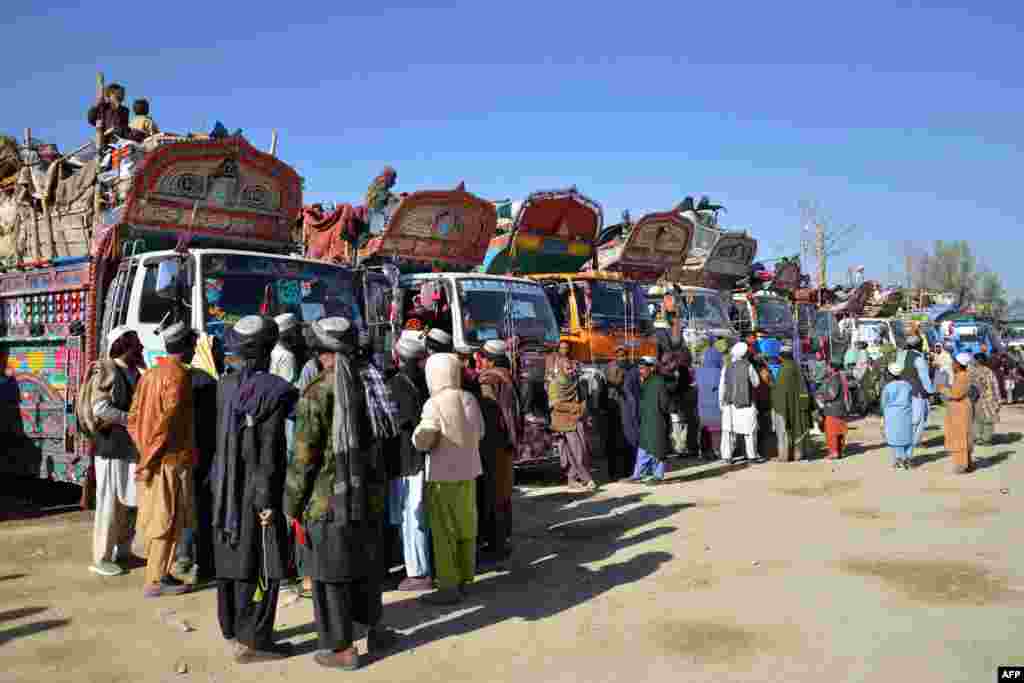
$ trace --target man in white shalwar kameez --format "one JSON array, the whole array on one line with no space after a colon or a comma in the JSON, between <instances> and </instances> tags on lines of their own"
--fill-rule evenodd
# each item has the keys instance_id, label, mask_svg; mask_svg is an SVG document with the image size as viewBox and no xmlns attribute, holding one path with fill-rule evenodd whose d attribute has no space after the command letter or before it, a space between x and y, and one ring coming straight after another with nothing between
<instances>
[{"instance_id":1,"label":"man in white shalwar kameez","mask_svg":"<svg viewBox=\"0 0 1024 683\"><path fill-rule=\"evenodd\" d=\"M751 364L745 358L749 347L746 343L740 342L733 346L731 353L732 362L722 369L719 390L719 400L722 418L721 456L723 460L731 461L735 444L734 435L743 435L745 439L747 456L750 461L758 460L757 445L757 411L752 390L760 385L760 378Z\"/></svg>"},{"instance_id":2,"label":"man in white shalwar kameez","mask_svg":"<svg viewBox=\"0 0 1024 683\"><path fill-rule=\"evenodd\" d=\"M127 328L116 328L109 333L108 358L101 361L98 370L89 380L95 382L93 412L100 425L95 437L94 464L96 479L96 507L94 520L92 572L104 576L123 574L125 570L117 563L129 558L133 531L131 527L131 509L137 507L134 469L138 460L138 453L126 429L127 417L140 371L144 366L142 345L135 332Z\"/></svg>"}]
</instances>

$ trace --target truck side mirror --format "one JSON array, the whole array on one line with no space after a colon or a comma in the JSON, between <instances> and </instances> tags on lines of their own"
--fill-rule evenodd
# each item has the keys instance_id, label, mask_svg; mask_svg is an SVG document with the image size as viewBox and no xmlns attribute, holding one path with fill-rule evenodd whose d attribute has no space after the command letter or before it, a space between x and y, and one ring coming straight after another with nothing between
<instances>
[{"instance_id":1,"label":"truck side mirror","mask_svg":"<svg viewBox=\"0 0 1024 683\"><path fill-rule=\"evenodd\" d=\"M169 259L160 262L158 268L154 293L162 299L175 300L179 292L178 283L181 276L180 265L178 261L174 259Z\"/></svg>"}]
</instances>

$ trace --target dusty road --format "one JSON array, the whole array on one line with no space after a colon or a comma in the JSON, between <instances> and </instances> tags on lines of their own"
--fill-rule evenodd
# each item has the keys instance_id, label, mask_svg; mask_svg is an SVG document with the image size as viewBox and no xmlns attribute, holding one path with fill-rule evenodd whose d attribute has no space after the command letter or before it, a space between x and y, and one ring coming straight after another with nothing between
<instances>
[{"instance_id":1,"label":"dusty road","mask_svg":"<svg viewBox=\"0 0 1024 683\"><path fill-rule=\"evenodd\" d=\"M280 606L278 630L300 648L297 657L267 666L232 664L218 633L214 591L143 601L141 569L113 579L88 573L91 514L75 511L0 523L0 680L93 682L331 680L480 682L515 681L993 681L998 664L1024 664L1024 550L1019 529L1024 509L1023 407L1004 408L1000 445L979 449L979 471L957 478L941 446L941 413L933 415L918 470L892 471L886 451L879 448L878 421L863 420L851 434L854 455L841 462L772 463L739 469L680 462L663 486L610 484L591 497L568 493L563 487L540 484L521 486L516 502L515 554L506 571L479 576L470 600L456 609L425 607L406 594L386 594L385 621L406 634L402 649L352 674L321 671L313 661L315 634L309 600ZM174 624L187 619L197 629L186 633Z\"/></svg>"}]
</instances>

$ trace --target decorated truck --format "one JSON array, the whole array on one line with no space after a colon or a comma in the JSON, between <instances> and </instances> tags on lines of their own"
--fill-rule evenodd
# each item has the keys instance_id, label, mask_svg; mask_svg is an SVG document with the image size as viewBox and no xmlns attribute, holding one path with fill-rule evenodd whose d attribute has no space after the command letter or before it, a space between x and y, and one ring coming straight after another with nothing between
<instances>
[{"instance_id":1,"label":"decorated truck","mask_svg":"<svg viewBox=\"0 0 1024 683\"><path fill-rule=\"evenodd\" d=\"M509 344L521 393L525 395L537 376L543 377L545 354L556 350L560 332L545 291L539 283L520 277L479 272L487 260L497 222L495 205L470 193L461 184L456 189L396 194L382 204L386 207L381 217L374 220L364 208L340 205L329 212L312 206L306 209L302 228L311 254L344 262L358 259L361 269L384 276L391 284L387 291L366 301L373 347L383 363L390 362L393 343L404 329L426 333L439 328L450 335L456 352L468 360L486 341L501 339ZM553 463L552 453L523 450L517 455L516 466L529 467Z\"/></svg>"},{"instance_id":2,"label":"decorated truck","mask_svg":"<svg viewBox=\"0 0 1024 683\"><path fill-rule=\"evenodd\" d=\"M568 340L572 358L598 370L615 357L616 349L624 347L632 358L655 354L654 317L648 309L644 282L657 277L667 268L681 261L689 247L692 232L688 222L671 214L649 214L635 224L626 221L602 230L602 211L598 204L572 188L560 191L533 193L524 201L517 214L509 240L514 245L535 243L537 247L533 253L519 256L511 266L543 286L551 302L563 339Z\"/></svg>"},{"instance_id":3,"label":"decorated truck","mask_svg":"<svg viewBox=\"0 0 1024 683\"><path fill-rule=\"evenodd\" d=\"M671 304L684 316L686 341L693 347L712 337L736 340L738 333L730 319L731 293L740 281L748 277L757 249L757 242L746 231L726 230L718 226L718 213L723 210L723 206L711 204L706 197L695 203L692 197L688 197L674 210L695 225L692 245L683 262L667 271L658 286L649 291L649 297L662 296L664 304L670 302L664 297L672 297Z\"/></svg>"},{"instance_id":4,"label":"decorated truck","mask_svg":"<svg viewBox=\"0 0 1024 683\"><path fill-rule=\"evenodd\" d=\"M637 285L624 278L621 274L594 270L593 266L599 258L597 242L603 223L603 213L599 204L579 192L575 186L565 189L534 192L522 201L503 233L492 239L483 267L486 273L513 273L525 276L542 286L551 305L561 337L569 341L573 358L589 365L610 361L618 346L626 347L635 355L653 352L653 318L648 315Z\"/></svg>"},{"instance_id":5,"label":"decorated truck","mask_svg":"<svg viewBox=\"0 0 1024 683\"><path fill-rule=\"evenodd\" d=\"M0 280L0 362L6 370L5 392L17 397L18 419L3 421L5 447L0 460L2 471L78 483L86 482L92 443L77 430L74 403L87 366L106 352L108 332L118 325L137 330L149 365L164 353L158 330L176 320L185 320L202 333L202 342L212 348L228 326L246 314L293 312L305 320L342 313L364 323L358 301L371 278L335 264L314 263L297 255L290 231L302 199L302 182L295 170L272 155L256 149L240 135L223 137L155 135L140 143L105 139L97 155L54 158L44 170L45 185L33 181L41 157L30 143L20 150L21 165L14 191L0 194L4 215L3 233L11 235ZM387 287L386 279L378 277L378 288Z\"/></svg>"}]
</instances>

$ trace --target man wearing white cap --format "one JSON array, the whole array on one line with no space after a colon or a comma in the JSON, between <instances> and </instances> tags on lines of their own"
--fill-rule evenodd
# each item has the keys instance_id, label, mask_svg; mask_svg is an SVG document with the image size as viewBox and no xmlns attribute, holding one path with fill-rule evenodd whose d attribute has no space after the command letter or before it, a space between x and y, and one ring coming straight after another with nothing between
<instances>
[{"instance_id":1,"label":"man wearing white cap","mask_svg":"<svg viewBox=\"0 0 1024 683\"><path fill-rule=\"evenodd\" d=\"M398 452L388 458L390 485L389 507L391 524L400 528L406 577L399 585L399 591L427 591L431 589L429 527L426 516L425 485L425 454L414 447L412 437L429 394L424 367L427 356L427 350L421 332L405 330L395 345L394 353L398 368L388 381L388 386L395 401L399 439Z\"/></svg>"},{"instance_id":2,"label":"man wearing white cap","mask_svg":"<svg viewBox=\"0 0 1024 683\"><path fill-rule=\"evenodd\" d=\"M431 355L437 353L454 353L454 348L451 334L440 328L433 328L428 333L425 340L428 351Z\"/></svg>"},{"instance_id":3,"label":"man wearing white cap","mask_svg":"<svg viewBox=\"0 0 1024 683\"><path fill-rule=\"evenodd\" d=\"M297 353L298 347L301 342L301 328L297 316L292 313L285 313L274 318L279 330L279 338L271 353L270 373L277 376L294 385L298 382L301 366Z\"/></svg>"},{"instance_id":4,"label":"man wearing white cap","mask_svg":"<svg viewBox=\"0 0 1024 683\"><path fill-rule=\"evenodd\" d=\"M308 563L320 649L314 660L323 667L350 670L360 667L360 656L354 644L354 620L368 627L367 648L373 656L393 643L395 634L381 627L381 557L387 481L385 458L398 435L397 416L390 391L376 367L359 354L358 331L349 319L331 316L312 324L312 348L319 354L323 372L304 390L296 411L295 456L288 470L284 508L289 518L298 521L308 549Z\"/></svg>"},{"instance_id":5,"label":"man wearing white cap","mask_svg":"<svg viewBox=\"0 0 1024 683\"><path fill-rule=\"evenodd\" d=\"M757 443L757 412L752 390L760 385L760 379L753 366L746 358L749 346L745 343L739 342L733 346L730 354L732 362L722 370L719 388L719 400L722 416L721 456L723 460L731 460L735 443L733 438L737 435L743 435L745 439L747 458L751 461L758 460Z\"/></svg>"},{"instance_id":6,"label":"man wearing white cap","mask_svg":"<svg viewBox=\"0 0 1024 683\"><path fill-rule=\"evenodd\" d=\"M488 340L476 356L480 389L480 406L485 424L484 438L480 442L481 459L484 472L477 489L479 524L479 535L492 559L499 562L508 555L507 544L509 532L514 475L514 461L520 435L520 420L521 410L505 342L500 340Z\"/></svg>"},{"instance_id":7,"label":"man wearing white cap","mask_svg":"<svg viewBox=\"0 0 1024 683\"><path fill-rule=\"evenodd\" d=\"M100 362L90 381L94 382L92 414L99 424L95 434L94 464L96 476L96 506L93 539L93 563L89 570L102 576L112 576L125 573L116 561L127 559L130 551L131 539L130 509L136 507L136 489L133 470L139 454L127 430L128 415L141 369L145 367L142 344L134 331L122 326L109 332L108 358Z\"/></svg>"},{"instance_id":8,"label":"man wearing white cap","mask_svg":"<svg viewBox=\"0 0 1024 683\"><path fill-rule=\"evenodd\" d=\"M972 435L973 414L974 410L969 373L969 369L973 361L969 353L960 353L955 358L952 385L941 386L940 390L947 402L944 430L946 450L951 453L954 465L954 473L964 474L970 471L972 467L971 457L974 445Z\"/></svg>"},{"instance_id":9,"label":"man wearing white cap","mask_svg":"<svg viewBox=\"0 0 1024 683\"><path fill-rule=\"evenodd\" d=\"M304 368L300 353L303 342L301 325L297 316L293 313L285 313L275 317L274 321L278 329L278 339L271 352L269 372L298 388L301 375ZM303 588L298 591L300 595L307 594L311 588L310 580L304 577L304 552L302 546L297 546L295 551L298 574L303 581ZM288 462L291 462L294 452L294 430L295 424L294 415L289 415L286 421L285 430ZM309 377L307 383L313 380Z\"/></svg>"}]
</instances>

